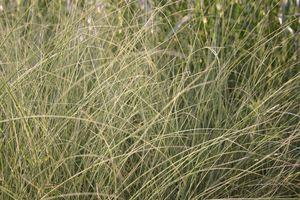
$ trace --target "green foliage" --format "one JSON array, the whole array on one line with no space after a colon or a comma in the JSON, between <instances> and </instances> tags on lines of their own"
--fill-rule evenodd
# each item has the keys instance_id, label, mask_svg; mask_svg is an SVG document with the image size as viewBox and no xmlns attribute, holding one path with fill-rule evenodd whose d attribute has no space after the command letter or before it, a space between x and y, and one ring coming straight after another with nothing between
<instances>
[{"instance_id":1,"label":"green foliage","mask_svg":"<svg viewBox=\"0 0 300 200\"><path fill-rule=\"evenodd\" d=\"M300 197L300 120L300 107L299 22L296 5L291 0L289 7L272 0L246 1L242 0L230 1L157 1L153 0L125 1L106 0L98 1L83 1L18 0L12 1L0 1L0 61L0 199L192 199L261 198L268 199ZM284 15L285 19L281 24L277 17Z\"/></svg>"}]
</instances>

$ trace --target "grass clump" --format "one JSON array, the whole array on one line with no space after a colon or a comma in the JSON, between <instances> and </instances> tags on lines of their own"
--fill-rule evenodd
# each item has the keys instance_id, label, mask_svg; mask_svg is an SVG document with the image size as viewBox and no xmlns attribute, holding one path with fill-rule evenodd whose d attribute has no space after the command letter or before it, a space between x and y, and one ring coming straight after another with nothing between
<instances>
[{"instance_id":1,"label":"grass clump","mask_svg":"<svg viewBox=\"0 0 300 200\"><path fill-rule=\"evenodd\" d=\"M104 0L100 1L1 1L0 20L0 199L210 199L243 198L263 199L300 198L300 126L299 37L297 7L294 2L290 2L289 9L275 1L157 1L153 0L129 1ZM278 22L279 12L281 17L285 16L284 21Z\"/></svg>"}]
</instances>

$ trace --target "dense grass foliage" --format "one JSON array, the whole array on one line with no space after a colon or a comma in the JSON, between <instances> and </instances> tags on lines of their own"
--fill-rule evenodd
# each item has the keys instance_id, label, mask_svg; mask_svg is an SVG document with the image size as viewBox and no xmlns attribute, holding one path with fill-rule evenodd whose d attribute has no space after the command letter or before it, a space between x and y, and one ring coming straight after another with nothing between
<instances>
[{"instance_id":1,"label":"dense grass foliage","mask_svg":"<svg viewBox=\"0 0 300 200\"><path fill-rule=\"evenodd\" d=\"M179 0L121 0L83 1L18 0L0 2L0 199L210 199L233 198L300 198L300 69L299 8L293 0L288 3L270 0L245 1Z\"/></svg>"}]
</instances>

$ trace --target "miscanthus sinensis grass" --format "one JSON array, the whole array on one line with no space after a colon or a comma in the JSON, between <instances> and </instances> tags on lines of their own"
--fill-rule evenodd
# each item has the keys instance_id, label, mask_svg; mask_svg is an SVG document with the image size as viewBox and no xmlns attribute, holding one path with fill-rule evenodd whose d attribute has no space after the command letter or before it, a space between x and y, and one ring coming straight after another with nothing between
<instances>
[{"instance_id":1,"label":"miscanthus sinensis grass","mask_svg":"<svg viewBox=\"0 0 300 200\"><path fill-rule=\"evenodd\" d=\"M153 0L133 1L1 1L0 18L0 199L226 199L240 198L267 199L285 198L296 199L300 197L300 158L299 107L300 103L299 48L299 26L296 3L291 0L288 8L284 6L284 15L281 4L275 1L157 1ZM284 22L278 20L278 16L285 16Z\"/></svg>"}]
</instances>

